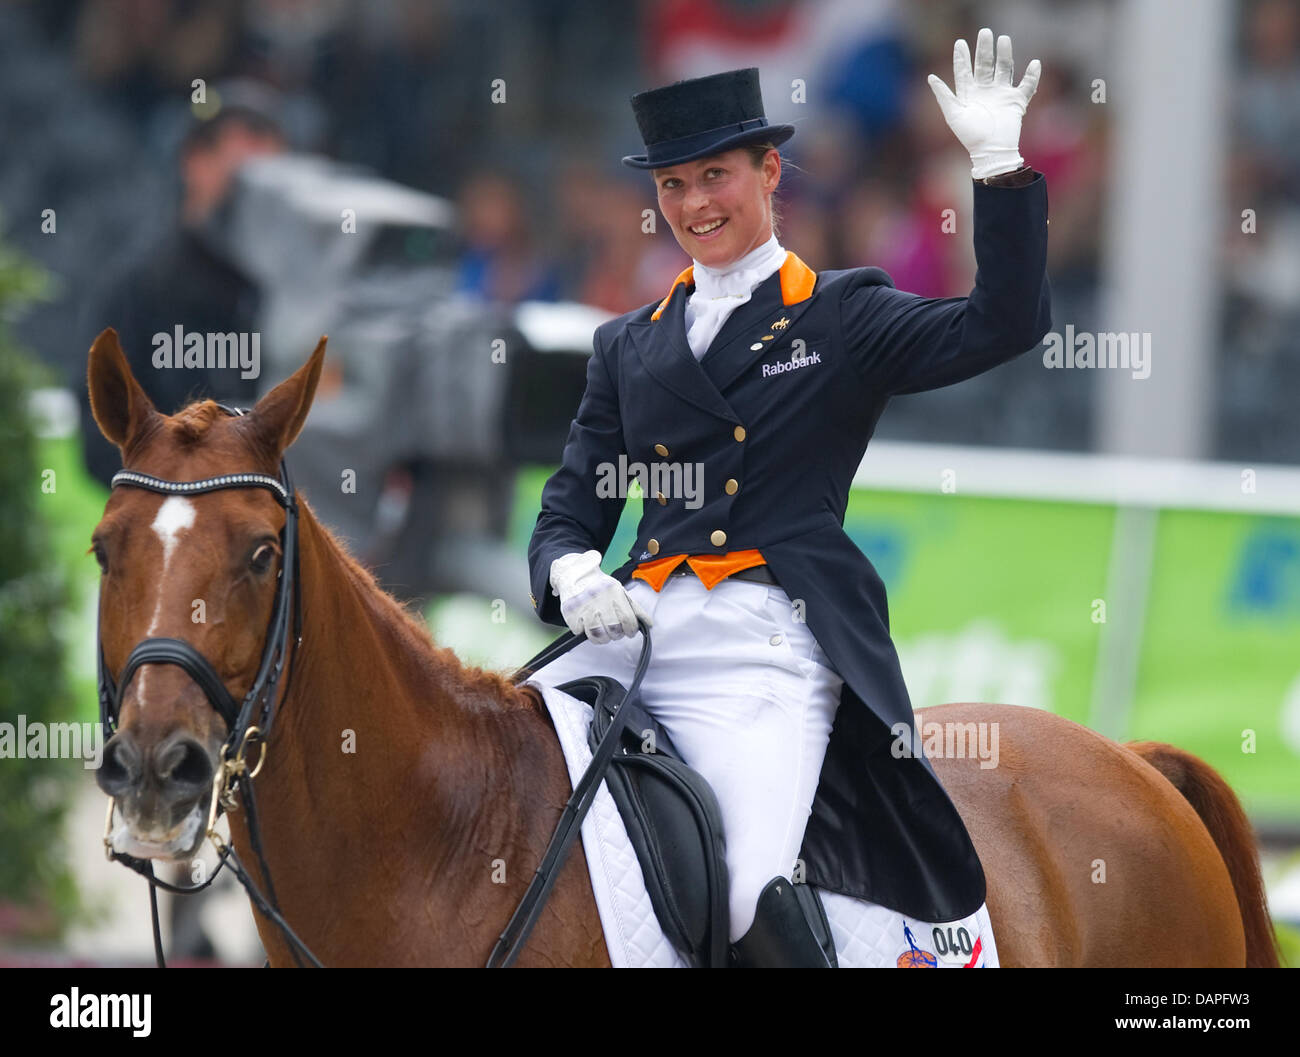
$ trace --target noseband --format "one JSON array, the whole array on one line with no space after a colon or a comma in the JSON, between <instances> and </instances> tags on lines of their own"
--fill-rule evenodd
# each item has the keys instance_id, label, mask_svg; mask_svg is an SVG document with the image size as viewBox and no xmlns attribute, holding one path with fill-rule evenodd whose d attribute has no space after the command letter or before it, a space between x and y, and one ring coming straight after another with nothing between
<instances>
[{"instance_id":1,"label":"noseband","mask_svg":"<svg viewBox=\"0 0 1300 1057\"><path fill-rule=\"evenodd\" d=\"M104 656L102 637L97 634L98 692L101 723L110 736L116 733L122 698L135 672L145 664L170 664L182 668L199 687L227 727L209 807L206 835L221 854L221 865L230 864L258 907L280 927L297 961L299 947L313 963L320 965L282 920L262 852L251 780L262 766L276 709L276 691L286 664L292 681L293 659L301 642L301 600L297 500L286 463L282 457L279 478L256 472L224 474L196 481L170 481L126 468L114 474L109 487L130 486L170 496L189 496L230 489L259 488L269 491L285 511L277 592L256 677L242 702L237 702L207 658L185 639L155 636L139 641L130 653L118 681L113 678ZM235 809L237 787L247 807L250 838L266 881L269 900L262 897L213 828L222 808ZM151 864L114 851L109 838L116 801L110 797L105 837L108 858L118 859L150 879L156 953L160 966L163 961L157 918L156 888L184 894L210 886L216 872L205 883L186 890L155 880ZM245 756L251 741L261 742L257 766L250 771ZM242 416L246 411L218 404L227 415Z\"/></svg>"}]
</instances>

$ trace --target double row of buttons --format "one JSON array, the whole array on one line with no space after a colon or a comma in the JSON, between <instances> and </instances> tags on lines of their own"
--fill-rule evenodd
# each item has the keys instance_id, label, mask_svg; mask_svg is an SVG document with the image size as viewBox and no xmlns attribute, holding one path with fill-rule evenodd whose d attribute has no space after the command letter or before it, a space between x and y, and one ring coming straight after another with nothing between
<instances>
[{"instance_id":1,"label":"double row of buttons","mask_svg":"<svg viewBox=\"0 0 1300 1057\"><path fill-rule=\"evenodd\" d=\"M710 542L716 547L721 547L726 544L727 534L721 529L716 529L710 535ZM735 495L739 489L739 482L734 478L729 478L724 484L724 491L729 495ZM737 425L733 431L733 437L738 442L743 442L747 435L745 427ZM651 555L655 555L659 552L660 544L657 539L652 538L647 542L646 549ZM663 443L656 443L653 450L661 457L667 457L670 453L668 448ZM656 498L661 505L666 505L667 500L662 492L656 492Z\"/></svg>"}]
</instances>

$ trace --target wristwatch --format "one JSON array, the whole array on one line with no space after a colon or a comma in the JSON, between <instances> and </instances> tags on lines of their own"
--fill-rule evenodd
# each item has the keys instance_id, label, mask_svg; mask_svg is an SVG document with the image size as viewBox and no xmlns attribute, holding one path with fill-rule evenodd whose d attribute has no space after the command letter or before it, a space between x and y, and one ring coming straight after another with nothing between
<instances>
[{"instance_id":1,"label":"wristwatch","mask_svg":"<svg viewBox=\"0 0 1300 1057\"><path fill-rule=\"evenodd\" d=\"M1027 185L1036 174L1032 168L1026 164L1017 169L1012 171L978 179L976 181L986 186L995 187L1017 187Z\"/></svg>"}]
</instances>

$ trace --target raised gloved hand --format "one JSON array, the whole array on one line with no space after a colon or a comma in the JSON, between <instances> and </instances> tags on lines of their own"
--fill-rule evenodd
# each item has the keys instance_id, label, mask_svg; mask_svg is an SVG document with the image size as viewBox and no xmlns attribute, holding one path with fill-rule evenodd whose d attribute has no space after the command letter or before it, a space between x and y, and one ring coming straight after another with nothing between
<instances>
[{"instance_id":1,"label":"raised gloved hand","mask_svg":"<svg viewBox=\"0 0 1300 1057\"><path fill-rule=\"evenodd\" d=\"M600 570L600 552L594 550L575 552L556 558L551 564L550 581L560 599L561 613L571 631L576 635L586 634L589 641L601 644L636 634L638 616L650 627L651 620L631 597L619 581Z\"/></svg>"},{"instance_id":2,"label":"raised gloved hand","mask_svg":"<svg viewBox=\"0 0 1300 1057\"><path fill-rule=\"evenodd\" d=\"M985 28L978 33L973 72L968 46L961 38L955 42L953 55L955 95L939 77L931 74L928 80L947 123L971 155L973 179L980 179L1013 171L1024 165L1018 146L1022 117L1037 87L1041 71L1039 59L1029 62L1019 86L1012 86L1013 66L1011 40L1006 34L998 38L995 64L992 30Z\"/></svg>"}]
</instances>

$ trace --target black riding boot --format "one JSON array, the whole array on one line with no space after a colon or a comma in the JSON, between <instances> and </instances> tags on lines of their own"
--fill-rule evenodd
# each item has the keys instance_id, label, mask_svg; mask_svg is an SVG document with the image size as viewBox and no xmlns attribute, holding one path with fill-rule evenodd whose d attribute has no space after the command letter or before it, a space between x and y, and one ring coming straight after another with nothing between
<instances>
[{"instance_id":1,"label":"black riding boot","mask_svg":"<svg viewBox=\"0 0 1300 1057\"><path fill-rule=\"evenodd\" d=\"M834 946L828 923L815 892L806 885L796 885L786 878L778 875L766 884L758 899L755 917L750 929L731 946L731 966L743 968L756 967L837 967Z\"/></svg>"}]
</instances>

